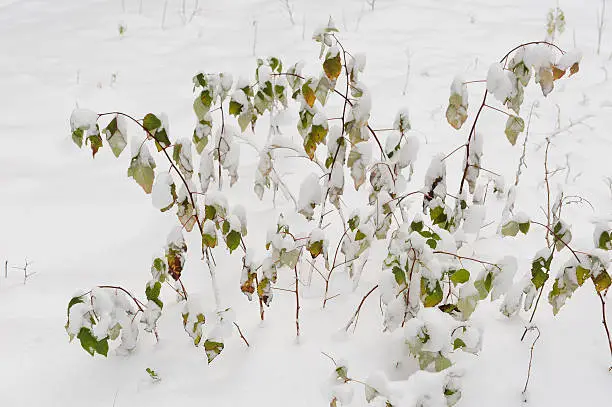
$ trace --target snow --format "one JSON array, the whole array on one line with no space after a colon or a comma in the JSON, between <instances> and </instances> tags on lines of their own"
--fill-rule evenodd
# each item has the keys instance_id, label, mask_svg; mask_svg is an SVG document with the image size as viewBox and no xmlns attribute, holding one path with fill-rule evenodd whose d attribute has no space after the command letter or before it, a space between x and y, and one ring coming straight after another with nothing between
<instances>
[{"instance_id":1,"label":"snow","mask_svg":"<svg viewBox=\"0 0 612 407\"><path fill-rule=\"evenodd\" d=\"M171 193L171 186L173 182L172 176L168 173L159 173L156 178L152 188L152 201L153 205L156 209L160 209L168 207L175 200Z\"/></svg>"},{"instance_id":2,"label":"snow","mask_svg":"<svg viewBox=\"0 0 612 407\"><path fill-rule=\"evenodd\" d=\"M75 109L72 113L70 117L70 124L73 131L77 129L83 129L89 131L95 129L98 117L97 113L87 109Z\"/></svg>"},{"instance_id":3,"label":"snow","mask_svg":"<svg viewBox=\"0 0 612 407\"><path fill-rule=\"evenodd\" d=\"M493 94L497 100L503 103L507 99L513 97L516 91L512 79L511 79L514 74L505 70L503 64L499 63L495 63L490 66L487 76L487 90Z\"/></svg>"},{"instance_id":4,"label":"snow","mask_svg":"<svg viewBox=\"0 0 612 407\"><path fill-rule=\"evenodd\" d=\"M181 16L181 1L170 0L163 20L165 0L127 0L123 2L0 0L0 90L0 132L3 142L0 160L1 209L0 264L8 260L8 278L0 271L0 405L14 407L42 405L149 406L201 403L219 406L256 405L329 405L329 399L319 390L333 372L333 364L321 352L347 361L351 377L370 383L396 406L413 406L429 392L428 405L445 404L440 391L446 379L442 374L396 369L391 353L404 339L383 331L378 297L392 274L380 272L385 245L377 242L362 256L368 260L355 291L335 291L346 278L342 267L333 272L330 295L340 294L321 308L321 279L313 272L313 286L301 291L302 337L295 343L293 294L277 291L262 324L256 300L251 303L239 290L242 254L216 256L219 288L251 346L247 348L230 323L212 334L222 336L233 328L223 353L210 365L183 330L181 312L171 288L163 286L164 309L158 323L160 341L142 330L136 343L137 331L122 318L121 348L112 349L107 359L87 355L63 330L68 299L99 284L120 283L142 300L153 253L159 253L177 219L172 213L160 213L127 174L129 152L116 159L105 146L92 162L90 152L77 149L70 141L71 126L94 128L94 112L123 111L141 119L148 112L166 111L172 126L171 140L192 135L194 127L190 78L197 72L228 72L253 84L256 56L278 55L286 68L304 58L304 73L319 73L318 46L309 39L313 28L334 15L342 42L355 58L355 71L367 67L358 77L369 89L358 113L375 129L391 128L398 108L408 106L412 127L407 140L418 139L419 149L409 157L415 172L405 191L419 190L433 154L448 153L463 143L485 84L462 85L464 81L486 79L488 66L516 44L544 38L546 13L553 3L523 0L475 1L377 1L375 11L358 1L289 0L295 11L295 27L277 0L217 2L200 2L200 11ZM501 248L510 246L519 266L511 290L516 297L522 293L534 253L545 246L542 229L532 225L528 235L503 240L492 237L506 201L508 220L521 211L544 223L543 141L560 122L561 128L590 114L590 119L555 136L549 159L553 190L559 182L568 194L581 194L597 208L595 214L586 204L565 205L563 218L571 225L575 246L589 252L593 245L592 216L612 213L606 180L611 146L609 135L612 86L606 74L611 68L612 39L608 23L603 33L601 56L597 56L594 17L601 3L567 0L560 3L567 17L566 32L557 41L567 52L564 57L548 46L524 48L528 64L566 66L580 59L580 73L556 81L554 90L545 101L532 82L526 90L521 116L526 119L532 102L540 99L532 118L524 172L519 187L512 187L524 135L513 149L508 145L499 113L485 108L477 129L483 140L482 167L506 176L506 192L500 201L485 184L493 178L481 171L478 192L487 209L478 234L466 238L476 257L503 256ZM520 308L510 320L497 311L504 300L479 302L472 321L484 333L478 356L458 354L462 397L457 406L606 406L612 398L607 347L602 326L599 300L588 283L574 294L555 318L544 294L533 323L543 333L536 344L527 402L523 404L523 387L534 333L519 341L529 315ZM258 162L250 146L235 141L240 150L239 181L222 196L210 185L205 202L243 206L250 229L246 242L256 259L263 258L265 234L283 211L297 236L307 236L311 230L289 201L268 191L260 202L251 190ZM202 263L196 233L183 236L190 247L183 279L192 300L200 302L202 311L215 309L208 268ZM457 87L472 102L469 119L457 133L443 119L449 85L458 73L463 77ZM314 162L296 158L277 170L297 199L303 175L318 170ZM446 160L448 193L456 193L463 158L462 150ZM145 135L130 121L126 131L143 159L158 155L152 143L140 148ZM380 287L365 301L355 332L341 330L365 294L380 281ZM243 134L261 148L266 142L268 118L263 118L256 134ZM368 188L368 180L359 194L346 194L341 207L350 214ZM326 221L338 215L329 214L322 225L333 255L339 235ZM217 175L211 156L203 165L193 156L194 168L207 168L206 184ZM285 140L296 131L292 114L279 121ZM420 196L404 200L408 219L420 211ZM351 406L365 406L362 386L354 382ZM408 93L402 95L408 45L412 54ZM550 277L556 276L570 256L563 250L554 261ZM292 289L292 274L281 270L279 287ZM367 142L357 146L368 153L366 167L379 152ZM19 269L25 258L33 262L26 284ZM87 304L76 304L71 315L71 329L79 325L72 321ZM153 384L145 371L149 366L163 379ZM156 184L169 170L158 160ZM473 275L483 267L463 261ZM463 294L477 291L469 284L456 290ZM119 21L129 29L120 37L116 28ZM257 44L253 44L254 20L257 24ZM582 59L571 51L574 46L582 50ZM223 75L220 85L226 88L230 80ZM210 115L218 129L218 111ZM296 155L278 148L274 154ZM379 132L384 147L389 135ZM371 405L386 405L379 397ZM487 103L500 107L492 96Z\"/></svg>"}]
</instances>

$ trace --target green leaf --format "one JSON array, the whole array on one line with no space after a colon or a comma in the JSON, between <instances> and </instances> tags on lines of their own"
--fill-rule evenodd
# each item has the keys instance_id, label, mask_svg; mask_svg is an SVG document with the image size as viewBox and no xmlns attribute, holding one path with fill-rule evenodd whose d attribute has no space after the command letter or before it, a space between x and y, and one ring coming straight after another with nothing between
<instances>
[{"instance_id":1,"label":"green leaf","mask_svg":"<svg viewBox=\"0 0 612 407\"><path fill-rule=\"evenodd\" d=\"M81 128L76 128L72 133L72 139L75 144L80 148L81 148L83 144L83 140L84 130Z\"/></svg>"},{"instance_id":2,"label":"green leaf","mask_svg":"<svg viewBox=\"0 0 612 407\"><path fill-rule=\"evenodd\" d=\"M86 138L86 143L89 142L92 151L92 155L94 158L99 149L103 146L101 137L99 134L95 134Z\"/></svg>"},{"instance_id":3,"label":"green leaf","mask_svg":"<svg viewBox=\"0 0 612 407\"><path fill-rule=\"evenodd\" d=\"M243 108L243 105L233 100L231 100L229 104L229 114L235 116L241 115L240 114Z\"/></svg>"},{"instance_id":4,"label":"green leaf","mask_svg":"<svg viewBox=\"0 0 612 407\"><path fill-rule=\"evenodd\" d=\"M103 131L114 155L118 158L127 145L127 136L119 129L116 115L111 121L108 125Z\"/></svg>"},{"instance_id":5,"label":"green leaf","mask_svg":"<svg viewBox=\"0 0 612 407\"><path fill-rule=\"evenodd\" d=\"M421 277L421 296L425 307L432 307L437 305L441 302L443 298L443 294L441 286L439 281L435 281L435 286L433 290L430 290L429 284L427 278Z\"/></svg>"},{"instance_id":6,"label":"green leaf","mask_svg":"<svg viewBox=\"0 0 612 407\"><path fill-rule=\"evenodd\" d=\"M152 369L147 367L145 370L149 374L150 378L156 381L162 380L161 379L158 374L158 373L153 370Z\"/></svg>"},{"instance_id":7,"label":"green leaf","mask_svg":"<svg viewBox=\"0 0 612 407\"><path fill-rule=\"evenodd\" d=\"M549 274L545 273L542 269L537 269L533 270L532 268L532 276L531 280L535 287L538 289L542 287L545 284L549 277Z\"/></svg>"},{"instance_id":8,"label":"green leaf","mask_svg":"<svg viewBox=\"0 0 612 407\"><path fill-rule=\"evenodd\" d=\"M453 343L453 349L455 350L461 348L466 347L466 346L465 342L461 339L460 338L456 338Z\"/></svg>"},{"instance_id":9,"label":"green leaf","mask_svg":"<svg viewBox=\"0 0 612 407\"><path fill-rule=\"evenodd\" d=\"M282 249L279 255L279 264L286 266L291 269L295 267L299 259L300 253L300 249L296 249L289 251Z\"/></svg>"},{"instance_id":10,"label":"green leaf","mask_svg":"<svg viewBox=\"0 0 612 407\"><path fill-rule=\"evenodd\" d=\"M491 289L492 284L493 276L492 272L488 272L484 278L474 281L474 285L477 290L479 295L479 299L485 299L488 295Z\"/></svg>"},{"instance_id":11,"label":"green leaf","mask_svg":"<svg viewBox=\"0 0 612 407\"><path fill-rule=\"evenodd\" d=\"M217 243L217 237L215 234L214 236L207 234L203 234L202 237L202 244L207 247L212 248L216 247Z\"/></svg>"},{"instance_id":12,"label":"green leaf","mask_svg":"<svg viewBox=\"0 0 612 407\"><path fill-rule=\"evenodd\" d=\"M598 248L602 249L603 250L612 250L612 232L609 232L603 231L599 237L598 242Z\"/></svg>"},{"instance_id":13,"label":"green leaf","mask_svg":"<svg viewBox=\"0 0 612 407\"><path fill-rule=\"evenodd\" d=\"M209 364L221 353L224 348L224 344L221 342L212 341L207 339L204 343L204 347L207 357L208 362Z\"/></svg>"},{"instance_id":14,"label":"green leaf","mask_svg":"<svg viewBox=\"0 0 612 407\"><path fill-rule=\"evenodd\" d=\"M589 278L590 274L590 270L578 265L576 268L576 278L579 285L582 286L586 280L587 279Z\"/></svg>"},{"instance_id":15,"label":"green leaf","mask_svg":"<svg viewBox=\"0 0 612 407\"><path fill-rule=\"evenodd\" d=\"M468 270L462 268L462 269L457 270L450 272L450 279L452 283L456 286L458 284L464 283L468 281L470 277L470 274Z\"/></svg>"},{"instance_id":16,"label":"green leaf","mask_svg":"<svg viewBox=\"0 0 612 407\"><path fill-rule=\"evenodd\" d=\"M212 205L205 205L205 219L207 219L214 220L214 219L216 215L216 208Z\"/></svg>"},{"instance_id":17,"label":"green leaf","mask_svg":"<svg viewBox=\"0 0 612 407\"><path fill-rule=\"evenodd\" d=\"M163 127L154 133L155 143L157 150L160 151L170 146L170 141L166 131Z\"/></svg>"},{"instance_id":18,"label":"green leaf","mask_svg":"<svg viewBox=\"0 0 612 407\"><path fill-rule=\"evenodd\" d=\"M509 221L509 222L502 226L501 232L503 236L516 236L520 229L520 225L515 221Z\"/></svg>"},{"instance_id":19,"label":"green leaf","mask_svg":"<svg viewBox=\"0 0 612 407\"><path fill-rule=\"evenodd\" d=\"M432 250L436 249L437 245L437 243L435 239L431 239L431 238L427 240L426 239L426 243Z\"/></svg>"},{"instance_id":20,"label":"green leaf","mask_svg":"<svg viewBox=\"0 0 612 407\"><path fill-rule=\"evenodd\" d=\"M142 163L138 155L132 158L130 166L127 173L128 177L132 177L142 188L147 194L151 193L153 183L155 176L154 170L154 166L150 162Z\"/></svg>"},{"instance_id":21,"label":"green leaf","mask_svg":"<svg viewBox=\"0 0 612 407\"><path fill-rule=\"evenodd\" d=\"M355 216L349 219L348 224L351 231L353 231L359 226L360 220L359 216Z\"/></svg>"},{"instance_id":22,"label":"green leaf","mask_svg":"<svg viewBox=\"0 0 612 407\"><path fill-rule=\"evenodd\" d=\"M530 228L530 222L528 221L529 222L520 223L518 224L519 228L519 229L523 234L527 234Z\"/></svg>"},{"instance_id":23,"label":"green leaf","mask_svg":"<svg viewBox=\"0 0 612 407\"><path fill-rule=\"evenodd\" d=\"M161 127L162 124L160 120L154 114L150 113L149 113L144 117L143 122L143 127L150 132L152 132L157 129Z\"/></svg>"},{"instance_id":24,"label":"green leaf","mask_svg":"<svg viewBox=\"0 0 612 407\"><path fill-rule=\"evenodd\" d=\"M309 252L310 252L313 259L317 257L322 253L323 249L323 241L321 240L322 241L317 241L310 243L309 244L307 248Z\"/></svg>"},{"instance_id":25,"label":"green leaf","mask_svg":"<svg viewBox=\"0 0 612 407\"><path fill-rule=\"evenodd\" d=\"M146 285L145 292L147 300L154 300L158 298L160 294L161 288L161 283L157 280L152 286L149 284Z\"/></svg>"},{"instance_id":26,"label":"green leaf","mask_svg":"<svg viewBox=\"0 0 612 407\"><path fill-rule=\"evenodd\" d=\"M395 266L392 270L392 271L394 275L396 283L397 281L398 286L403 287L406 283L406 275L404 271L399 267Z\"/></svg>"},{"instance_id":27,"label":"green leaf","mask_svg":"<svg viewBox=\"0 0 612 407\"><path fill-rule=\"evenodd\" d=\"M89 328L82 327L78 333L77 337L80 341L82 347L92 356L93 356L97 353L106 357L109 349L107 337L99 341L94 337Z\"/></svg>"},{"instance_id":28,"label":"green leaf","mask_svg":"<svg viewBox=\"0 0 612 407\"><path fill-rule=\"evenodd\" d=\"M430 212L430 217L434 225L442 225L446 223L447 221L447 216L443 207L442 206L438 206L436 207L431 209Z\"/></svg>"},{"instance_id":29,"label":"green leaf","mask_svg":"<svg viewBox=\"0 0 612 407\"><path fill-rule=\"evenodd\" d=\"M435 360L434 366L436 371L439 372L448 368L452 366L452 364L450 360L440 354Z\"/></svg>"},{"instance_id":30,"label":"green leaf","mask_svg":"<svg viewBox=\"0 0 612 407\"><path fill-rule=\"evenodd\" d=\"M83 295L81 296L73 297L70 301L68 305L67 312L68 317L70 312L71 307L79 303L83 303Z\"/></svg>"},{"instance_id":31,"label":"green leaf","mask_svg":"<svg viewBox=\"0 0 612 407\"><path fill-rule=\"evenodd\" d=\"M338 378L339 378L346 382L347 380L348 382L348 371L346 367L344 366L340 366L335 369L335 373L336 372Z\"/></svg>"},{"instance_id":32,"label":"green leaf","mask_svg":"<svg viewBox=\"0 0 612 407\"><path fill-rule=\"evenodd\" d=\"M417 222L413 221L410 226L411 230L416 232L420 232L423 228L423 221L419 221Z\"/></svg>"},{"instance_id":33,"label":"green leaf","mask_svg":"<svg viewBox=\"0 0 612 407\"><path fill-rule=\"evenodd\" d=\"M200 99L205 109L210 109L211 106L213 101L211 93L209 89L207 88L206 88L200 92Z\"/></svg>"},{"instance_id":34,"label":"green leaf","mask_svg":"<svg viewBox=\"0 0 612 407\"><path fill-rule=\"evenodd\" d=\"M602 269L599 274L595 277L592 277L596 289L598 293L600 293L606 290L612 284L612 280L610 276L606 271Z\"/></svg>"},{"instance_id":35,"label":"green leaf","mask_svg":"<svg viewBox=\"0 0 612 407\"><path fill-rule=\"evenodd\" d=\"M227 234L226 241L227 245L230 251L230 253L238 247L241 241L241 236L239 232L234 230L232 230Z\"/></svg>"},{"instance_id":36,"label":"green leaf","mask_svg":"<svg viewBox=\"0 0 612 407\"><path fill-rule=\"evenodd\" d=\"M450 304L446 304L440 305L438 307L442 312L446 313L451 314L455 312L457 313L461 312L457 305L448 303Z\"/></svg>"},{"instance_id":37,"label":"green leaf","mask_svg":"<svg viewBox=\"0 0 612 407\"><path fill-rule=\"evenodd\" d=\"M359 241L364 239L366 236L365 234L358 229L355 236L355 241Z\"/></svg>"},{"instance_id":38,"label":"green leaf","mask_svg":"<svg viewBox=\"0 0 612 407\"><path fill-rule=\"evenodd\" d=\"M121 330L121 325L118 323L117 323L111 327L108 332L109 336L109 339L114 340L118 338Z\"/></svg>"},{"instance_id":39,"label":"green leaf","mask_svg":"<svg viewBox=\"0 0 612 407\"><path fill-rule=\"evenodd\" d=\"M521 117L517 116L510 116L506 123L505 133L507 138L512 145L515 145L519 133L523 132L525 127L524 121Z\"/></svg>"}]
</instances>

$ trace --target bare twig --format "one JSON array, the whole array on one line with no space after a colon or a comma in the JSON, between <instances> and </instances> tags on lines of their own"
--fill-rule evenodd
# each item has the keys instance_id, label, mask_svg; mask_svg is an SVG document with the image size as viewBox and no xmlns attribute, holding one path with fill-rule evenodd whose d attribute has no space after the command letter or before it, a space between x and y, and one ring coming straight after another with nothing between
<instances>
[{"instance_id":1,"label":"bare twig","mask_svg":"<svg viewBox=\"0 0 612 407\"><path fill-rule=\"evenodd\" d=\"M545 175L544 179L545 179L546 190L547 202L547 212L546 210L547 222L546 241L549 248L551 247L551 245L549 237L550 233L551 217L550 186L549 182L548 159L548 155L550 144L550 138L546 138L546 144L544 165Z\"/></svg>"},{"instance_id":2,"label":"bare twig","mask_svg":"<svg viewBox=\"0 0 612 407\"><path fill-rule=\"evenodd\" d=\"M289 1L290 0L280 0L287 13L290 20L292 26L295 26L295 22L293 8Z\"/></svg>"},{"instance_id":3,"label":"bare twig","mask_svg":"<svg viewBox=\"0 0 612 407\"><path fill-rule=\"evenodd\" d=\"M526 399L526 393L531 374L532 365L534 350L536 343L539 339L541 335L541 333L538 327L534 325L532 326L527 328L528 331L533 329L537 330L537 335L532 344L530 350L530 357L528 367L527 375L523 391L523 395Z\"/></svg>"},{"instance_id":4,"label":"bare twig","mask_svg":"<svg viewBox=\"0 0 612 407\"><path fill-rule=\"evenodd\" d=\"M351 325L355 324L355 328L356 328L360 311L365 301L371 293L375 291L379 286L375 285L371 290L366 293L360 302L354 314L348 322L345 327L345 332L346 330L347 332Z\"/></svg>"},{"instance_id":5,"label":"bare twig","mask_svg":"<svg viewBox=\"0 0 612 407\"><path fill-rule=\"evenodd\" d=\"M602 292L597 292L599 298L601 303L602 317L602 323L605 329L607 337L611 355L612 357L612 339L609 328L608 327L606 315L606 303L604 297L601 293Z\"/></svg>"},{"instance_id":6,"label":"bare twig","mask_svg":"<svg viewBox=\"0 0 612 407\"><path fill-rule=\"evenodd\" d=\"M601 11L598 11L597 16L597 27L598 31L597 50L597 55L600 55L602 37L604 29L605 23L606 0L602 0L602 6Z\"/></svg>"},{"instance_id":7,"label":"bare twig","mask_svg":"<svg viewBox=\"0 0 612 407\"><path fill-rule=\"evenodd\" d=\"M300 333L299 314L300 310L299 293L299 277L297 268L297 264L294 268L295 278L295 287L296 309L295 317L296 331L296 335L299 339Z\"/></svg>"},{"instance_id":8,"label":"bare twig","mask_svg":"<svg viewBox=\"0 0 612 407\"><path fill-rule=\"evenodd\" d=\"M526 155L526 150L530 128L531 120L533 113L534 107L537 107L537 102L534 102L530 108L530 112L528 118L527 126L525 134L525 140L524 138L522 153L519 162L518 168L516 173L515 182L515 186L518 186L520 176L522 173L522 169L523 167L527 168L526 159L525 161Z\"/></svg>"},{"instance_id":9,"label":"bare twig","mask_svg":"<svg viewBox=\"0 0 612 407\"><path fill-rule=\"evenodd\" d=\"M238 331L240 336L247 346L248 347L250 347L250 345L249 343L243 334L240 327L239 326L236 322L233 322L233 323L236 327Z\"/></svg>"}]
</instances>

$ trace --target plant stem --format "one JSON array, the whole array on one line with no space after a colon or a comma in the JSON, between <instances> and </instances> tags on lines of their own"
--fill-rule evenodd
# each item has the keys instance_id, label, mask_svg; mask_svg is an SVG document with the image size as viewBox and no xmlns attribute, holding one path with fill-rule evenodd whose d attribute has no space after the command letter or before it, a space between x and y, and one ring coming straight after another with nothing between
<instances>
[{"instance_id":1,"label":"plant stem","mask_svg":"<svg viewBox=\"0 0 612 407\"><path fill-rule=\"evenodd\" d=\"M373 293L379 286L380 285L376 285L369 291L368 291L362 299L359 304L354 314L348 322L345 327L345 331L349 331L348 330L353 323L355 324L355 328L356 328L360 311L365 301L371 293Z\"/></svg>"},{"instance_id":2,"label":"plant stem","mask_svg":"<svg viewBox=\"0 0 612 407\"><path fill-rule=\"evenodd\" d=\"M299 314L300 310L299 291L299 278L298 273L297 266L298 265L294 266L295 280L295 287L296 309L295 317L296 331L296 335L299 339L300 333Z\"/></svg>"},{"instance_id":3,"label":"plant stem","mask_svg":"<svg viewBox=\"0 0 612 407\"><path fill-rule=\"evenodd\" d=\"M540 329L534 326L529 328L528 329L528 330L535 329L537 330L537 335L532 344L530 350L530 357L528 367L527 376L523 391L523 395L525 396L530 378L533 358L534 350L536 343L539 339L541 335Z\"/></svg>"},{"instance_id":4,"label":"plant stem","mask_svg":"<svg viewBox=\"0 0 612 407\"><path fill-rule=\"evenodd\" d=\"M611 355L612 357L612 339L609 328L608 327L606 315L606 305L605 300L601 292L597 292L599 298L601 303L602 313L602 323L606 332L607 337Z\"/></svg>"},{"instance_id":5,"label":"plant stem","mask_svg":"<svg viewBox=\"0 0 612 407\"><path fill-rule=\"evenodd\" d=\"M250 345L249 343L243 334L240 327L239 326L236 322L233 322L233 323L236 327L238 331L240 336L247 346L248 347L250 347Z\"/></svg>"}]
</instances>

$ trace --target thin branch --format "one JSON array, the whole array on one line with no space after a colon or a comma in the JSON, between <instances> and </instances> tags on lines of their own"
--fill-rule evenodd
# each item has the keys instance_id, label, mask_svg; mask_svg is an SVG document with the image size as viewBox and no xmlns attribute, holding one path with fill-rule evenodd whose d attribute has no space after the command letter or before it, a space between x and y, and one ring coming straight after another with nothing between
<instances>
[{"instance_id":1,"label":"thin branch","mask_svg":"<svg viewBox=\"0 0 612 407\"><path fill-rule=\"evenodd\" d=\"M233 323L236 327L238 331L240 336L247 346L248 347L250 347L250 345L249 343L243 334L240 327L239 326L236 322L233 322Z\"/></svg>"},{"instance_id":2,"label":"thin branch","mask_svg":"<svg viewBox=\"0 0 612 407\"><path fill-rule=\"evenodd\" d=\"M527 376L524 387L523 392L522 392L524 397L526 398L526 393L531 374L532 365L534 350L535 346L541 335L541 333L538 327L536 326L532 326L528 328L527 329L527 330L531 330L533 329L537 330L537 335L532 344L530 350L530 357L528 367Z\"/></svg>"},{"instance_id":3,"label":"thin branch","mask_svg":"<svg viewBox=\"0 0 612 407\"><path fill-rule=\"evenodd\" d=\"M345 327L345 331L349 331L348 330L353 323L355 324L355 328L356 328L360 311L365 301L368 297L371 294L380 286L376 285L362 298L354 314L348 322Z\"/></svg>"}]
</instances>

